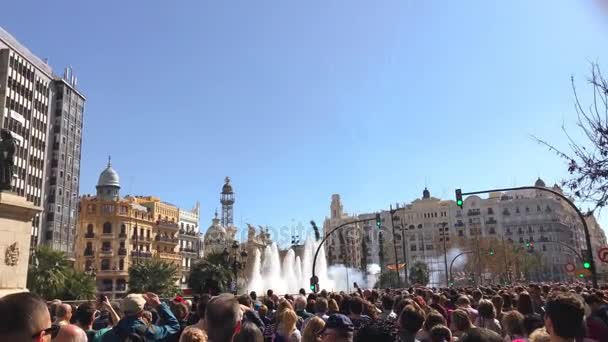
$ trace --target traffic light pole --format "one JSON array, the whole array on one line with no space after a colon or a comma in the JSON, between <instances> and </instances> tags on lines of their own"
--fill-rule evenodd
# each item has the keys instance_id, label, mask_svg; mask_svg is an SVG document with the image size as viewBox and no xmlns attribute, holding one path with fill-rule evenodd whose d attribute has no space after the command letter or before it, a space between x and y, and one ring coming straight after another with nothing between
<instances>
[{"instance_id":1,"label":"traffic light pole","mask_svg":"<svg viewBox=\"0 0 608 342\"><path fill-rule=\"evenodd\" d=\"M377 219L375 218L364 219L346 222L333 229L323 237L316 250L313 261L312 269L311 286L314 281L318 286L318 278L315 271L316 269L316 261L319 253L325 242L330 235L342 228L349 225L370 221L374 221ZM315 292L319 289L315 286Z\"/></svg>"},{"instance_id":2,"label":"traffic light pole","mask_svg":"<svg viewBox=\"0 0 608 342\"><path fill-rule=\"evenodd\" d=\"M493 192L500 192L524 190L538 190L548 192L559 197L568 203L576 212L582 223L585 236L587 251L587 256L590 267L589 267L591 274L593 287L598 288L597 274L595 262L594 260L589 230L584 216L578 208L569 198L558 192L544 187L528 186L521 187L507 188L486 190L471 192L461 192L462 196L482 194ZM457 189L456 193L459 195L460 189Z\"/></svg>"},{"instance_id":3,"label":"traffic light pole","mask_svg":"<svg viewBox=\"0 0 608 342\"><path fill-rule=\"evenodd\" d=\"M395 258L394 256L396 270L397 272L398 287L400 288L401 286L401 278L399 272L399 267L397 251L397 247L395 239L395 230L394 219L393 215L398 209L398 208L394 210L393 209L391 204L389 211L393 237L393 242L394 252ZM403 235L402 238L403 240Z\"/></svg>"}]
</instances>

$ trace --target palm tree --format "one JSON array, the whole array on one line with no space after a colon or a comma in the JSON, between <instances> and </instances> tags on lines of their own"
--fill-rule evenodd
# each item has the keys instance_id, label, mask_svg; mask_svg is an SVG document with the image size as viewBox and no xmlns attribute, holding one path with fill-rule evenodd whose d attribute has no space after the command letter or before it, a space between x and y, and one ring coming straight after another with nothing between
<instances>
[{"instance_id":1,"label":"palm tree","mask_svg":"<svg viewBox=\"0 0 608 342\"><path fill-rule=\"evenodd\" d=\"M229 288L230 282L232 275L230 269L226 265L223 255L220 253L213 253L208 255L203 259L192 266L188 280L188 286L192 289L194 293L218 293L227 291Z\"/></svg>"},{"instance_id":2,"label":"palm tree","mask_svg":"<svg viewBox=\"0 0 608 342\"><path fill-rule=\"evenodd\" d=\"M170 297L179 292L179 288L176 284L180 276L180 272L178 267L172 263L166 262L158 258L153 258L131 266L129 270L129 286L130 292L140 293L147 292L153 292L162 297Z\"/></svg>"},{"instance_id":3,"label":"palm tree","mask_svg":"<svg viewBox=\"0 0 608 342\"><path fill-rule=\"evenodd\" d=\"M69 263L64 252L54 250L47 246L39 246L34 252L33 257L34 263L30 265L28 271L27 286L30 291L39 295L44 298L49 299L57 297L63 287L66 276L65 273L69 266Z\"/></svg>"},{"instance_id":4,"label":"palm tree","mask_svg":"<svg viewBox=\"0 0 608 342\"><path fill-rule=\"evenodd\" d=\"M67 269L65 273L64 286L60 297L64 300L90 300L95 299L96 293L96 285L95 278L84 272L79 272L72 269Z\"/></svg>"},{"instance_id":5,"label":"palm tree","mask_svg":"<svg viewBox=\"0 0 608 342\"><path fill-rule=\"evenodd\" d=\"M409 279L412 284L419 284L424 286L428 284L429 280L429 272L428 267L426 263L421 261L416 261L410 269Z\"/></svg>"}]
</instances>

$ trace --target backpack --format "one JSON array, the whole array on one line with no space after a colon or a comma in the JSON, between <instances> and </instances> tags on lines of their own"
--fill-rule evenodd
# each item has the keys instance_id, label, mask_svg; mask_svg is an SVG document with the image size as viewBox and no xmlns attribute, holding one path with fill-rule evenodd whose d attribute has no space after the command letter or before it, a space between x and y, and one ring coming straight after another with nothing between
<instances>
[{"instance_id":1,"label":"backpack","mask_svg":"<svg viewBox=\"0 0 608 342\"><path fill-rule=\"evenodd\" d=\"M114 327L111 331L118 337L120 342L146 342L145 334L147 330L147 326L143 325L139 325L135 327L136 332L128 332L118 328L118 326Z\"/></svg>"}]
</instances>

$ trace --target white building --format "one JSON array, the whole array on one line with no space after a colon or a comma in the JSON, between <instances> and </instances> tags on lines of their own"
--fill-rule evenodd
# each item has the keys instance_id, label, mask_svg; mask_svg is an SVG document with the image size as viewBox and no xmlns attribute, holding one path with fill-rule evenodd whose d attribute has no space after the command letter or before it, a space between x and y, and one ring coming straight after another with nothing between
<instances>
[{"instance_id":1,"label":"white building","mask_svg":"<svg viewBox=\"0 0 608 342\"><path fill-rule=\"evenodd\" d=\"M203 257L204 253L204 245L202 235L199 230L199 226L200 204L197 202L195 207L190 210L179 209L179 230L178 235L180 252L182 260L181 267L182 271L181 286L183 288L187 288L187 278L191 267L195 262Z\"/></svg>"},{"instance_id":2,"label":"white building","mask_svg":"<svg viewBox=\"0 0 608 342\"><path fill-rule=\"evenodd\" d=\"M374 224L375 213L348 216L343 212L339 195L332 195L331 216L325 220L324 229L325 233L344 222L357 219L370 218L367 222L346 229L341 238L339 234L332 234L325 246L330 264L347 264L353 267L361 267L362 262L379 263L379 233L383 238L383 266L405 263L409 265L418 260L427 262L430 271L442 274L431 279L444 280L443 238L455 245L473 248L478 236L510 244L523 246L529 242L542 257L543 263L536 275L545 279L566 279L565 265L569 263L580 266L581 262L569 248L553 241L565 243L582 255L586 255L585 239L581 222L575 211L563 200L547 192L538 190L494 193L487 198L472 195L466 198L462 209L453 201L434 198L426 188L422 197L404 205L395 205L393 219L388 211L381 211L382 225L379 231ZM606 236L593 217L587 220L592 240L594 253L602 246L606 246ZM366 241L366 258L362 260L361 255L363 241L361 235ZM604 267L594 254L598 272L603 272ZM545 187L545 183L539 178L534 186ZM561 192L560 188L556 185L550 189Z\"/></svg>"}]
</instances>

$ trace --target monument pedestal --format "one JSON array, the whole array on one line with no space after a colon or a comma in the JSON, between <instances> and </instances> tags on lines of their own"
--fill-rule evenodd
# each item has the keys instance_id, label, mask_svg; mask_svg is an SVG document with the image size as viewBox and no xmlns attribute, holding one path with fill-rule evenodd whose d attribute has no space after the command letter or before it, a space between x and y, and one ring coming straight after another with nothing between
<instances>
[{"instance_id":1,"label":"monument pedestal","mask_svg":"<svg viewBox=\"0 0 608 342\"><path fill-rule=\"evenodd\" d=\"M28 262L30 251L30 241L32 226L32 220L35 215L43 210L42 208L35 206L24 198L11 192L4 191L0 193L0 297L11 293L27 291L26 285L28 266Z\"/></svg>"}]
</instances>

